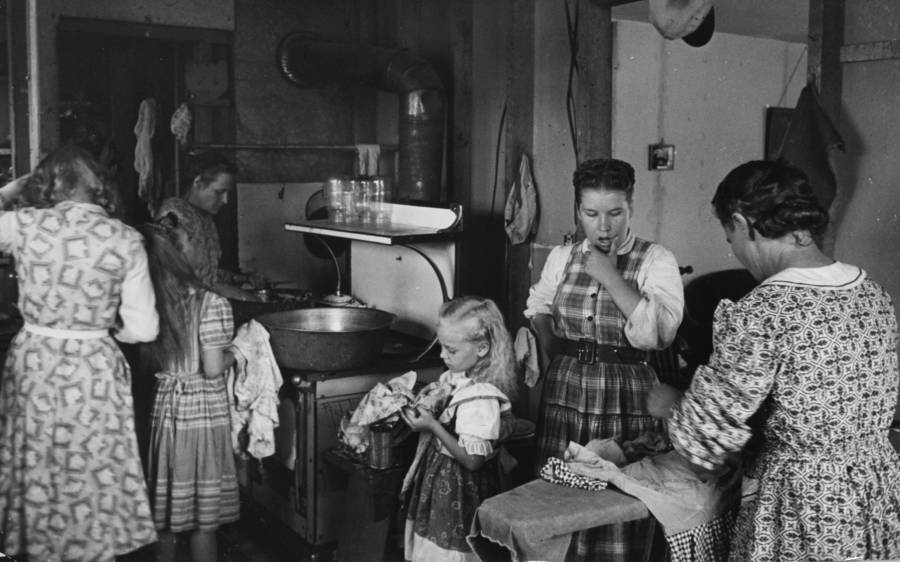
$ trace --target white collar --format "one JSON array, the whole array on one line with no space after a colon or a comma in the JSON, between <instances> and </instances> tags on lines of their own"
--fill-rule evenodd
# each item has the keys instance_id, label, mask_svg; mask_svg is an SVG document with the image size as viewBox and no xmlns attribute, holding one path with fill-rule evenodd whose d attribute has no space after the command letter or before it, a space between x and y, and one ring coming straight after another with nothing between
<instances>
[{"instance_id":1,"label":"white collar","mask_svg":"<svg viewBox=\"0 0 900 562\"><path fill-rule=\"evenodd\" d=\"M788 268L777 273L764 280L761 284L783 284L813 286L826 289L845 289L854 287L863 281L867 276L866 272L857 266L835 261L830 265L808 268Z\"/></svg>"}]
</instances>

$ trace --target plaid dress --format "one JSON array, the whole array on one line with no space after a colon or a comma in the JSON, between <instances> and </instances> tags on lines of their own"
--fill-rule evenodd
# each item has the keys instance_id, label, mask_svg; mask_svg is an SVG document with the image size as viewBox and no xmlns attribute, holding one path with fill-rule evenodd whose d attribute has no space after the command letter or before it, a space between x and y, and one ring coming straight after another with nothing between
<instances>
[{"instance_id":1,"label":"plaid dress","mask_svg":"<svg viewBox=\"0 0 900 562\"><path fill-rule=\"evenodd\" d=\"M647 431L661 431L661 423L650 416L645 407L646 393L658 379L649 365L616 363L581 364L576 358L560 354L553 359L547 373L539 422L536 467L542 467L548 457L562 457L570 440L583 445L593 439L620 436L622 440L632 440ZM631 347L625 336L626 317L620 312L607 291L585 271L586 256L580 244L573 246L563 279L558 288L552 307L556 336L572 340L588 338L601 344ZM628 561L638 559L652 536L652 521L639 521L608 526L577 533L566 560L617 560ZM644 256L653 243L635 238L632 252L618 256L618 269L625 280L637 289L636 278Z\"/></svg>"},{"instance_id":2,"label":"plaid dress","mask_svg":"<svg viewBox=\"0 0 900 562\"><path fill-rule=\"evenodd\" d=\"M224 347L229 344L233 335L232 309L226 299L214 293L204 291L199 297L199 309L189 333L197 334L190 343L188 353L164 372L159 372L152 415L151 448L149 462L149 484L154 521L158 530L178 532L196 529L209 530L239 519L239 498L233 449L225 377L208 378L203 375L200 361L202 350Z\"/></svg>"}]
</instances>

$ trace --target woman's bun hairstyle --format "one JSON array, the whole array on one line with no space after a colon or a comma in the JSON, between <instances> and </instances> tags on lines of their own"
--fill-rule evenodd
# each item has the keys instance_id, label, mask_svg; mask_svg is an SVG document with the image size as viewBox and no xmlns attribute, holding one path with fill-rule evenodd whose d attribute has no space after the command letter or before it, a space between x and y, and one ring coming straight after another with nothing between
<instances>
[{"instance_id":1,"label":"woman's bun hairstyle","mask_svg":"<svg viewBox=\"0 0 900 562\"><path fill-rule=\"evenodd\" d=\"M751 161L741 165L729 172L719 185L712 202L717 217L724 226L732 226L732 216L736 213L745 216L754 229L766 238L777 238L793 232L807 231L817 240L827 228L829 220L828 214L816 198L806 174L799 168L783 160L770 161Z\"/></svg>"}]
</instances>

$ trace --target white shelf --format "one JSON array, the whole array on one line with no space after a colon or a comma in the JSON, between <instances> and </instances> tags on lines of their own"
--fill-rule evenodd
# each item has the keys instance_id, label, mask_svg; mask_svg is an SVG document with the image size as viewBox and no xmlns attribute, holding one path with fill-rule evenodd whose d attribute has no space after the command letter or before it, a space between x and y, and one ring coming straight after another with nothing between
<instances>
[{"instance_id":1,"label":"white shelf","mask_svg":"<svg viewBox=\"0 0 900 562\"><path fill-rule=\"evenodd\" d=\"M378 244L389 245L426 241L435 241L453 238L461 232L462 216L462 207L456 204L449 208L431 207L415 205L393 204L391 211L391 220L389 224L381 227L359 224L335 224L326 219L322 220L305 220L284 224L285 230L369 242Z\"/></svg>"}]
</instances>

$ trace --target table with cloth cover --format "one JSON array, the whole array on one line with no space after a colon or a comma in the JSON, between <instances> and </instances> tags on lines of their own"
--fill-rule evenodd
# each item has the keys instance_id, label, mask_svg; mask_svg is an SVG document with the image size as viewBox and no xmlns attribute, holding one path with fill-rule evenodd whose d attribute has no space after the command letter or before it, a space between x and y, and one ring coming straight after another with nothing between
<instances>
[{"instance_id":1,"label":"table with cloth cover","mask_svg":"<svg viewBox=\"0 0 900 562\"><path fill-rule=\"evenodd\" d=\"M484 501L476 512L468 538L470 544L478 556L486 562L505 561L520 562L541 560L546 561L564 560L573 532L604 525L646 518L652 516L641 500L610 488L600 491L589 491L562 486L537 479Z\"/></svg>"}]
</instances>

